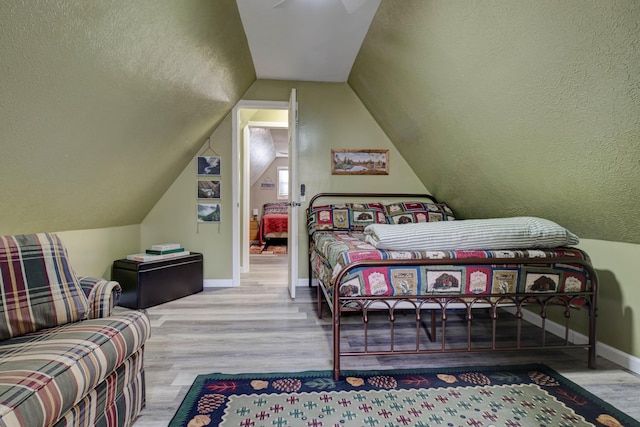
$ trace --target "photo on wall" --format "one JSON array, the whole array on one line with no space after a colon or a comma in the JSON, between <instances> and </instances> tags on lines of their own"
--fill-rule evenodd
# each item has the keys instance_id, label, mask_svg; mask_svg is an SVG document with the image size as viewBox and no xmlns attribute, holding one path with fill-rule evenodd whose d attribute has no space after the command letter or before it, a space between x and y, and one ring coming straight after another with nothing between
<instances>
[{"instance_id":1,"label":"photo on wall","mask_svg":"<svg viewBox=\"0 0 640 427\"><path fill-rule=\"evenodd\" d=\"M220 204L204 203L198 203L197 210L197 221L207 223L219 223L221 219L221 208Z\"/></svg>"},{"instance_id":2,"label":"photo on wall","mask_svg":"<svg viewBox=\"0 0 640 427\"><path fill-rule=\"evenodd\" d=\"M197 197L203 199L220 199L220 189L221 185L219 180L199 180L197 186Z\"/></svg>"},{"instance_id":3,"label":"photo on wall","mask_svg":"<svg viewBox=\"0 0 640 427\"><path fill-rule=\"evenodd\" d=\"M221 164L221 160L219 156L198 156L197 163L198 175L220 175Z\"/></svg>"}]
</instances>

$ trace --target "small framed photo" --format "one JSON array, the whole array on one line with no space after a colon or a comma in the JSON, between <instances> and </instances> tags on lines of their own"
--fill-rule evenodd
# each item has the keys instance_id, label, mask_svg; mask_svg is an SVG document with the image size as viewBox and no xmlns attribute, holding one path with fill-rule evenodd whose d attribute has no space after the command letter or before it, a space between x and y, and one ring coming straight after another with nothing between
<instances>
[{"instance_id":1,"label":"small framed photo","mask_svg":"<svg viewBox=\"0 0 640 427\"><path fill-rule=\"evenodd\" d=\"M221 164L221 160L219 156L197 156L197 163L198 175L220 175Z\"/></svg>"},{"instance_id":2,"label":"small framed photo","mask_svg":"<svg viewBox=\"0 0 640 427\"><path fill-rule=\"evenodd\" d=\"M197 221L205 223L219 223L221 220L221 208L220 204L215 203L198 203L197 208Z\"/></svg>"},{"instance_id":3,"label":"small framed photo","mask_svg":"<svg viewBox=\"0 0 640 427\"><path fill-rule=\"evenodd\" d=\"M331 162L332 162L331 171L332 175L389 175L389 151L385 149L332 149L331 152L332 157Z\"/></svg>"},{"instance_id":4,"label":"small framed photo","mask_svg":"<svg viewBox=\"0 0 640 427\"><path fill-rule=\"evenodd\" d=\"M197 183L197 198L204 199L220 199L220 186L221 188L220 180L199 180Z\"/></svg>"}]
</instances>

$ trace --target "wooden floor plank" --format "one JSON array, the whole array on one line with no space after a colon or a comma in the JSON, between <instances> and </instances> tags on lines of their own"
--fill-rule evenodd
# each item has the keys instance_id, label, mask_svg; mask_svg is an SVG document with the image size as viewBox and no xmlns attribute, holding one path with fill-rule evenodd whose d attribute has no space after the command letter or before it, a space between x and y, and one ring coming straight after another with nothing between
<instances>
[{"instance_id":1,"label":"wooden floor plank","mask_svg":"<svg viewBox=\"0 0 640 427\"><path fill-rule=\"evenodd\" d=\"M208 289L203 292L147 309L152 322L152 335L145 347L145 369L147 393L146 406L134 427L166 426L179 406L196 376L215 372L230 373L257 372L290 372L310 370L331 370L331 324L328 307L324 308L323 320L316 316L315 288L297 287L295 300L290 300L287 285L287 256L251 255L251 272L241 276L241 287ZM547 350L536 352L512 352L374 357L343 358L343 369L407 369L423 367L544 363L635 418L640 420L640 377L603 358L598 358L598 370L589 370L586 365L587 356L583 349L569 350ZM358 344L357 332L351 338L346 327L345 338L354 345Z\"/></svg>"}]
</instances>

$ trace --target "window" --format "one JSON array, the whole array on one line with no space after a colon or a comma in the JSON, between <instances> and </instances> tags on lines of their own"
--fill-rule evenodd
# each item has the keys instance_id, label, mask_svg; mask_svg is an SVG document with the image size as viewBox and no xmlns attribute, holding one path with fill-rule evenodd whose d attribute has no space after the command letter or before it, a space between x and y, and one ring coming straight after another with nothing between
<instances>
[{"instance_id":1,"label":"window","mask_svg":"<svg viewBox=\"0 0 640 427\"><path fill-rule=\"evenodd\" d=\"M277 199L288 199L288 190L289 180L288 167L277 167L277 182L278 180L277 186L278 192Z\"/></svg>"}]
</instances>

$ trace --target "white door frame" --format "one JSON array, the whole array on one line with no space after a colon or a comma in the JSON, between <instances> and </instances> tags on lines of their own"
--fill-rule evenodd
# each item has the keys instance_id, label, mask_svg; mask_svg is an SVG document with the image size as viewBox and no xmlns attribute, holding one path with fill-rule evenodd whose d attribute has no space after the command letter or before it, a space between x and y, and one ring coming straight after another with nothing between
<instances>
[{"instance_id":1,"label":"white door frame","mask_svg":"<svg viewBox=\"0 0 640 427\"><path fill-rule=\"evenodd\" d=\"M249 157L250 137L250 128L265 128L288 129L288 122L281 122L249 121L241 130L243 137L242 139L243 143L244 160L243 165L243 179L241 189L243 197L242 206L249 206L250 200L250 164ZM241 265L240 269L241 273L245 273L249 271L249 263L250 245L247 238L243 238L241 242L240 250L242 255ZM249 232L249 221L250 217L248 209L245 209L241 212L242 236L248 236Z\"/></svg>"},{"instance_id":2,"label":"white door frame","mask_svg":"<svg viewBox=\"0 0 640 427\"><path fill-rule=\"evenodd\" d=\"M293 87L290 94L288 112L289 131L288 136L288 152L289 184L289 193L288 238L288 262L289 266L288 273L289 289L291 298L295 300L298 277L298 208L301 204L299 203L298 180L298 113L297 90Z\"/></svg>"},{"instance_id":3,"label":"white door frame","mask_svg":"<svg viewBox=\"0 0 640 427\"><path fill-rule=\"evenodd\" d=\"M242 213L240 210L240 198L241 194L240 179L240 173L243 169L241 163L240 148L241 132L240 123L239 110L244 109L274 109L289 110L289 101L263 101L241 100L232 108L232 219L232 286L240 286L241 258L241 248L240 229L243 223L248 223L249 211L245 208Z\"/></svg>"}]
</instances>

